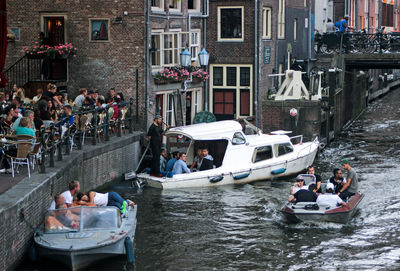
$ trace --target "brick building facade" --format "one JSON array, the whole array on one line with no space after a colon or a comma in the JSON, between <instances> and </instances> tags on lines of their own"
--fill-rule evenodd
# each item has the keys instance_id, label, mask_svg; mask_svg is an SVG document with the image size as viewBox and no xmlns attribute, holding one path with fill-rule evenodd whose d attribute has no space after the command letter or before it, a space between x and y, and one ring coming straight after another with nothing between
<instances>
[{"instance_id":1,"label":"brick building facade","mask_svg":"<svg viewBox=\"0 0 400 271\"><path fill-rule=\"evenodd\" d=\"M57 85L66 85L70 98L74 98L78 93L78 89L84 87L90 89L97 90L104 95L111 87L115 87L117 92L121 92L128 98L133 97L136 105L136 70L138 70L138 79L140 115L145 116L146 93L145 88L146 69L145 60L145 30L146 0L131 1L127 0L115 1L110 0L92 1L87 0L75 1L56 1L48 0L36 1L34 5L30 2L22 0L7 1L8 19L8 28L19 35L17 40L8 42L7 48L6 69L24 55L23 47L33 45L38 39L38 33L43 32L56 44L60 42L68 42L78 49L76 58L68 60L67 80L58 82Z\"/></svg>"},{"instance_id":2,"label":"brick building facade","mask_svg":"<svg viewBox=\"0 0 400 271\"><path fill-rule=\"evenodd\" d=\"M210 81L209 96L210 111L214 113L219 120L249 117L255 117L257 125L262 119L262 101L270 88L274 86L277 87L284 77L269 77L270 74L283 73L287 68L288 59L287 52L288 46L292 48L292 53L289 60L291 64L295 60L303 60L308 57L306 53L307 43L307 30L304 26L308 16L305 2L300 0L292 1L279 0L273 1L254 1L227 0L223 1L210 1L210 17L207 23L210 27L207 32L207 47L210 53Z\"/></svg>"}]
</instances>

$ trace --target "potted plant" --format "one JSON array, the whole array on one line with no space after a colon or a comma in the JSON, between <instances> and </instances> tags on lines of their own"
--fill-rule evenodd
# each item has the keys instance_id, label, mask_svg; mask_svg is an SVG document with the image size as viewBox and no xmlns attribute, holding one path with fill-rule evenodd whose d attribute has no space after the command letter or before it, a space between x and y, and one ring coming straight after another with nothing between
<instances>
[{"instance_id":1,"label":"potted plant","mask_svg":"<svg viewBox=\"0 0 400 271\"><path fill-rule=\"evenodd\" d=\"M23 49L28 58L43 58L47 55L48 49L49 51L50 46L44 45L39 46L37 41L36 43L32 46L28 47L23 47Z\"/></svg>"},{"instance_id":2,"label":"potted plant","mask_svg":"<svg viewBox=\"0 0 400 271\"><path fill-rule=\"evenodd\" d=\"M181 82L185 80L189 77L189 71L186 69L182 67L174 66L176 67L167 67L160 71L154 74L153 73L153 78L156 84L164 84L168 83Z\"/></svg>"},{"instance_id":3,"label":"potted plant","mask_svg":"<svg viewBox=\"0 0 400 271\"><path fill-rule=\"evenodd\" d=\"M209 79L209 73L200 68L195 68L192 72L192 81L195 82L203 82Z\"/></svg>"},{"instance_id":4,"label":"potted plant","mask_svg":"<svg viewBox=\"0 0 400 271\"><path fill-rule=\"evenodd\" d=\"M64 44L60 44L56 46L52 47L49 48L48 52L47 52L50 57L54 59L55 58L59 58L64 59L74 57L76 57L76 48L70 43L66 43Z\"/></svg>"}]
</instances>

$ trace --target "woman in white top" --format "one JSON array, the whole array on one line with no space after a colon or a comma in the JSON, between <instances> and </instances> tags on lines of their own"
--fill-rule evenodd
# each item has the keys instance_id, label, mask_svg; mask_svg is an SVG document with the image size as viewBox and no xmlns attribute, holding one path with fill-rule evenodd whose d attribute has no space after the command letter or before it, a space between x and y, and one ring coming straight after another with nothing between
<instances>
[{"instance_id":1,"label":"woman in white top","mask_svg":"<svg viewBox=\"0 0 400 271\"><path fill-rule=\"evenodd\" d=\"M102 193L91 191L87 194L88 193L79 193L77 196L78 202L81 204L86 205L109 206L113 206L117 207L122 210L123 209L125 200L117 193L115 192ZM134 206L134 202L130 200L126 200L126 204L130 206Z\"/></svg>"}]
</instances>

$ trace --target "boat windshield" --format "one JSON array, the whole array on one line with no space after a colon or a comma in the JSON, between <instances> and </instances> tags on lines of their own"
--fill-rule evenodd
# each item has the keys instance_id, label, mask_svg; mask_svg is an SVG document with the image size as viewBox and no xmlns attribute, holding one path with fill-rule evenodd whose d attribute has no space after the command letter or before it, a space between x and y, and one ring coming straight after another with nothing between
<instances>
[{"instance_id":1,"label":"boat windshield","mask_svg":"<svg viewBox=\"0 0 400 271\"><path fill-rule=\"evenodd\" d=\"M63 232L78 231L80 227L81 217L81 207L72 207L74 208L58 209L49 211L46 216L45 221L45 232Z\"/></svg>"},{"instance_id":2,"label":"boat windshield","mask_svg":"<svg viewBox=\"0 0 400 271\"><path fill-rule=\"evenodd\" d=\"M86 230L107 229L119 227L120 223L120 219L119 210L114 207L86 207L82 209L82 230Z\"/></svg>"}]
</instances>

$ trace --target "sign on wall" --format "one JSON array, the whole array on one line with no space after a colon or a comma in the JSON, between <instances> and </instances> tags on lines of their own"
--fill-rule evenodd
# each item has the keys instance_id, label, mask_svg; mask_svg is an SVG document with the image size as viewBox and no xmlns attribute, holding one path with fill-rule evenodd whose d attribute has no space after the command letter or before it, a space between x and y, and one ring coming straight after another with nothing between
<instances>
[{"instance_id":1,"label":"sign on wall","mask_svg":"<svg viewBox=\"0 0 400 271\"><path fill-rule=\"evenodd\" d=\"M266 46L264 48L264 64L270 64L271 56L271 48L272 47Z\"/></svg>"}]
</instances>

